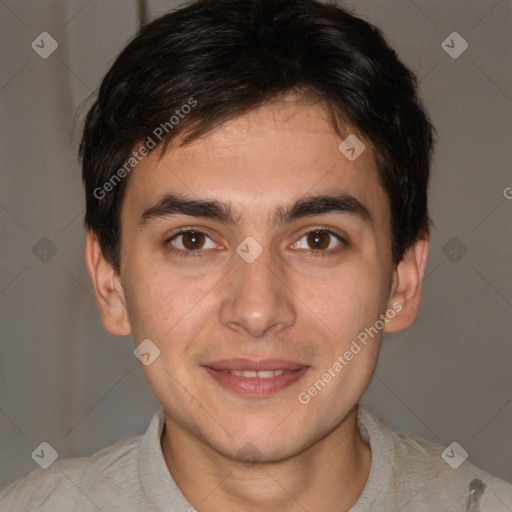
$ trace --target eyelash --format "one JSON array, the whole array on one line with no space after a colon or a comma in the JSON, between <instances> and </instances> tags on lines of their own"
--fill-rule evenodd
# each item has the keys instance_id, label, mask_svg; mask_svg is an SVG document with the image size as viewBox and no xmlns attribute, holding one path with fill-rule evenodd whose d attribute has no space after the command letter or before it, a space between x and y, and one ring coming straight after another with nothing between
<instances>
[{"instance_id":1,"label":"eyelash","mask_svg":"<svg viewBox=\"0 0 512 512\"><path fill-rule=\"evenodd\" d=\"M318 232L326 233L332 236L340 242L341 246L336 249L325 250L319 249L310 249L310 257L319 257L323 258L337 255L348 244L344 237L327 227L319 226L320 227L313 228L302 233L298 240L300 240L307 235ZM201 257L201 250L190 250L186 251L179 249L175 249L169 248L172 241L179 236L191 232L204 235L211 239L207 233L199 229L189 228L190 229L185 229L175 233L164 242L165 246L170 253L183 257Z\"/></svg>"}]
</instances>

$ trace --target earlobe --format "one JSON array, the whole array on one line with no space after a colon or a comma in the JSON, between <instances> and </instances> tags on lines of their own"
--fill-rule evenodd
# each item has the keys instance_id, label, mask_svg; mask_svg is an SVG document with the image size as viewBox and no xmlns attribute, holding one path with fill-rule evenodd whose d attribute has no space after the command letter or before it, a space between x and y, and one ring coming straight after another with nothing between
<instances>
[{"instance_id":1,"label":"earlobe","mask_svg":"<svg viewBox=\"0 0 512 512\"><path fill-rule=\"evenodd\" d=\"M388 307L398 310L399 306L401 311L386 323L385 332L394 332L399 331L408 327L415 321L419 307L423 280L428 257L428 251L429 243L428 239L421 239L408 249L394 271L392 287L388 303Z\"/></svg>"},{"instance_id":2,"label":"earlobe","mask_svg":"<svg viewBox=\"0 0 512 512\"><path fill-rule=\"evenodd\" d=\"M112 334L119 335L128 335L131 331L127 311L124 293L119 277L110 263L106 260L96 235L92 232L88 230L86 241L85 257L87 267L94 285L96 299L102 318L103 324L106 330Z\"/></svg>"}]
</instances>

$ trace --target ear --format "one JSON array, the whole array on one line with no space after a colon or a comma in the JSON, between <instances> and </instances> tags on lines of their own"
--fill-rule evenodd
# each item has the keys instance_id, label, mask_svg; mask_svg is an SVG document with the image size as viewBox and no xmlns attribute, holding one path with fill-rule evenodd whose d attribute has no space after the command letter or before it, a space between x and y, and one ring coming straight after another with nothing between
<instances>
[{"instance_id":1,"label":"ear","mask_svg":"<svg viewBox=\"0 0 512 512\"><path fill-rule=\"evenodd\" d=\"M86 247L85 254L86 264L94 285L95 291L96 299L102 318L103 324L106 330L112 334L117 335L125 335L130 334L131 328L129 323L124 293L119 277L112 266L105 258L97 237L92 231L88 231L86 241Z\"/></svg>"},{"instance_id":2,"label":"ear","mask_svg":"<svg viewBox=\"0 0 512 512\"><path fill-rule=\"evenodd\" d=\"M403 259L399 262L394 271L391 291L388 303L388 308L397 312L394 317L389 319L384 330L387 332L394 332L402 330L408 327L414 322L419 308L423 278L425 272L428 256L429 239L421 239L408 249L404 255Z\"/></svg>"}]
</instances>

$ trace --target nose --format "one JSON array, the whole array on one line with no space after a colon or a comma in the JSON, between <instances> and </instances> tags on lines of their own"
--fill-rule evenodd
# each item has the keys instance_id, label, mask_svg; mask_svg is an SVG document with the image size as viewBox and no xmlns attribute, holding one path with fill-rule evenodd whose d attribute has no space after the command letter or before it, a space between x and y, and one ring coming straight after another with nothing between
<instances>
[{"instance_id":1,"label":"nose","mask_svg":"<svg viewBox=\"0 0 512 512\"><path fill-rule=\"evenodd\" d=\"M236 253L233 256L232 270L227 274L223 287L219 313L220 321L223 325L241 333L247 334L254 338L264 337L270 331L274 332L293 325L296 320L296 309L293 301L294 295L287 277L284 263L273 261L270 252L264 249L257 259L249 263Z\"/></svg>"}]
</instances>

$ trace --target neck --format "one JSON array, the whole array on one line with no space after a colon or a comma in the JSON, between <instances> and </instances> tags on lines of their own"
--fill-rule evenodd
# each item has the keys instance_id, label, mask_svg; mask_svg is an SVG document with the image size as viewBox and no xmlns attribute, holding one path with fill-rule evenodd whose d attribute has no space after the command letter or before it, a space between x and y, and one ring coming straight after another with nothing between
<instances>
[{"instance_id":1,"label":"neck","mask_svg":"<svg viewBox=\"0 0 512 512\"><path fill-rule=\"evenodd\" d=\"M168 417L161 440L163 454L170 472L179 488L190 504L199 510L207 509L212 512L303 512L307 510L318 510L348 512L357 500L363 489L369 474L371 455L370 446L361 438L357 425L357 407L354 407L336 428L304 450L282 461L246 463L225 457Z\"/></svg>"}]
</instances>

